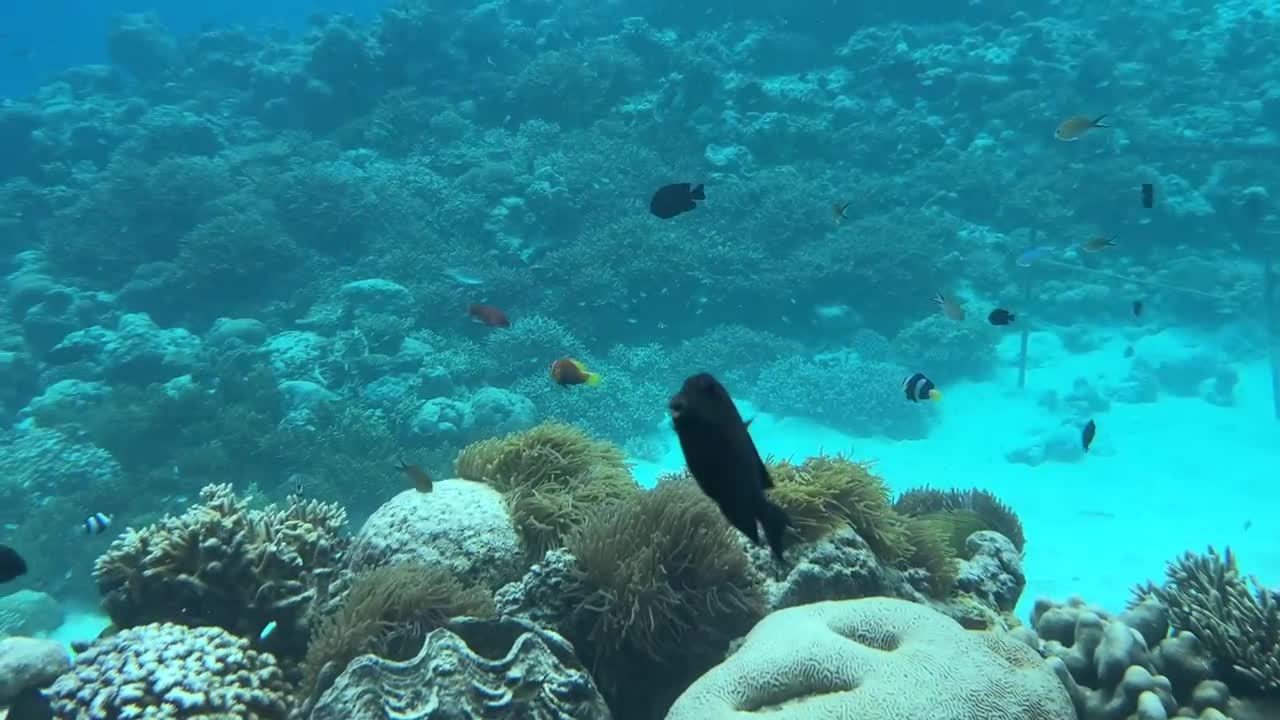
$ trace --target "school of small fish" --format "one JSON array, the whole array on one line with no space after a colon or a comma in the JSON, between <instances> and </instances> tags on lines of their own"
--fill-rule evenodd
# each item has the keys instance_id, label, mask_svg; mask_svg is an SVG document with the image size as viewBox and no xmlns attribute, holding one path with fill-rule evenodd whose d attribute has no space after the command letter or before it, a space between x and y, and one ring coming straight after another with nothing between
<instances>
[{"instance_id":1,"label":"school of small fish","mask_svg":"<svg viewBox=\"0 0 1280 720\"><path fill-rule=\"evenodd\" d=\"M726 520L755 544L760 545L760 527L775 558L783 561L784 535L790 523L784 511L768 499L767 492L774 485L748 430L752 421L743 419L725 387L711 374L702 373L688 377L669 403L669 412L688 470L702 491L717 504ZM704 183L677 182L660 186L650 198L649 213L662 220L670 220L698 208L698 201L706 201ZM549 367L550 381L561 388L600 384L602 376L589 370L582 361L567 356L552 360ZM1106 114L1097 116L1077 115L1064 119L1053 132L1057 141L1074 142L1097 129L1112 127L1102 122ZM506 311L494 304L478 302L466 306L467 315L476 323L499 331L513 325ZM941 400L942 394L925 374L918 371L901 382L905 397L910 402ZM0 544L0 582L10 582L28 571L25 560L14 548ZM400 460L396 467L420 493L431 493L434 486L429 474L420 466ZM961 301L937 291L932 299L946 319L961 323L967 318ZM84 519L83 526L86 535L100 535L112 525L110 516L97 511ZM1029 268L1051 251L1050 247L1040 246L1027 249L1015 259L1018 267ZM1088 239L1079 246L1086 253L1098 253L1116 246L1114 236ZM992 326L1007 326L1016 322L1016 313L997 307L986 316ZM848 219L849 202L838 200L831 204L832 219L837 226ZM1082 449L1088 453L1098 429L1092 418L1081 431ZM1144 182L1141 191L1142 205L1150 209L1154 201L1154 185ZM258 640L266 641L276 627L273 621L263 629ZM1135 299L1131 310L1136 318L1143 312L1143 301ZM304 487L298 479L295 497L301 501ZM1125 355L1133 355L1131 345Z\"/></svg>"}]
</instances>

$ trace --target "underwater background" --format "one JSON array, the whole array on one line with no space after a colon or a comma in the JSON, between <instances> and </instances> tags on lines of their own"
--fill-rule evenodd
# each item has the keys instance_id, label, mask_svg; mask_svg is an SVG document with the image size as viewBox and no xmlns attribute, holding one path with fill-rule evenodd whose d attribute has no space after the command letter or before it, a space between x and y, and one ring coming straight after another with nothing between
<instances>
[{"instance_id":1,"label":"underwater background","mask_svg":"<svg viewBox=\"0 0 1280 720\"><path fill-rule=\"evenodd\" d=\"M0 10L0 538L27 570L1 577L0 703L19 717L262 717L380 717L476 702L484 686L495 717L717 718L741 716L958 719L1280 718L1280 296L1274 288L1280 143L1280 9L1263 2L708 2L548 0L123 4L56 1ZM732 395L791 523L782 562L738 532L688 474L667 405L689 375L711 372ZM187 685L147 673L159 647L185 647ZM896 654L819 658L828 633ZM658 211L670 185L705 193L681 212ZM449 656L470 690L418 662ZM815 662L856 676L812 679L802 669ZM1000 689L994 705L972 699L983 682Z\"/></svg>"}]
</instances>

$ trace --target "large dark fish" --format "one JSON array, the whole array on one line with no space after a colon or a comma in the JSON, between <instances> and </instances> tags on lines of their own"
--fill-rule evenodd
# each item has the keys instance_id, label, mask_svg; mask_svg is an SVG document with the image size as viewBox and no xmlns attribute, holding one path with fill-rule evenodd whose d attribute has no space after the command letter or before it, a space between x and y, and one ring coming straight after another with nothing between
<instances>
[{"instance_id":1,"label":"large dark fish","mask_svg":"<svg viewBox=\"0 0 1280 720\"><path fill-rule=\"evenodd\" d=\"M768 500L765 490L773 487L773 483L748 431L747 426L725 388L710 374L702 373L688 377L681 389L669 402L673 423L689 470L703 492L717 504L727 520L754 543L760 545L759 527L763 526L765 535L773 554L780 562L783 558L784 536L789 521L784 511Z\"/></svg>"},{"instance_id":2,"label":"large dark fish","mask_svg":"<svg viewBox=\"0 0 1280 720\"><path fill-rule=\"evenodd\" d=\"M704 188L702 184L694 186L690 183L677 183L664 186L657 190L651 199L650 210L653 215L663 219L670 219L682 213L695 209L697 206L694 200L705 200Z\"/></svg>"},{"instance_id":3,"label":"large dark fish","mask_svg":"<svg viewBox=\"0 0 1280 720\"><path fill-rule=\"evenodd\" d=\"M27 566L25 561L19 553L11 547L6 545L0 545L0 582L9 582L27 573Z\"/></svg>"}]
</instances>

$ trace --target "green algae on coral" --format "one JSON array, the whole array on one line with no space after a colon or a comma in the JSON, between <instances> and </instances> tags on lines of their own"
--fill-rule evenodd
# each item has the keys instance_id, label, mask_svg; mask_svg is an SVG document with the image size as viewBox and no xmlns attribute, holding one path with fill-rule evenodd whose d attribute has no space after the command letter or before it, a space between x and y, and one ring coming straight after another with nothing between
<instances>
[{"instance_id":1,"label":"green algae on coral","mask_svg":"<svg viewBox=\"0 0 1280 720\"><path fill-rule=\"evenodd\" d=\"M532 429L474 443L460 451L455 464L457 477L489 484L503 493L530 558L536 560L548 550L560 546L567 534L604 506L635 495L641 490L631 477L623 452L611 443L592 439L574 426L546 421Z\"/></svg>"},{"instance_id":2,"label":"green algae on coral","mask_svg":"<svg viewBox=\"0 0 1280 720\"><path fill-rule=\"evenodd\" d=\"M771 499L786 511L793 527L804 541L813 542L842 527L849 526L868 543L879 558L891 562L909 557L912 551L908 530L903 520L893 509L890 502L890 492L884 480L868 471L869 464L855 462L847 457L823 455L809 458L797 466L785 461L769 463L769 471L775 486L769 493Z\"/></svg>"},{"instance_id":3,"label":"green algae on coral","mask_svg":"<svg viewBox=\"0 0 1280 720\"><path fill-rule=\"evenodd\" d=\"M600 688L614 708L642 705L664 707L682 688L721 659L730 641L746 632L763 613L763 599L736 531L724 521L717 507L686 474L661 477L656 487L601 509L567 538L566 546L575 558L576 572L569 592L577 604L572 625L577 636L572 639L591 665ZM648 677L644 688L635 685L635 677Z\"/></svg>"},{"instance_id":4,"label":"green algae on coral","mask_svg":"<svg viewBox=\"0 0 1280 720\"><path fill-rule=\"evenodd\" d=\"M952 545L963 556L966 540L969 535L980 530L992 530L1008 538L1021 553L1025 548L1025 537L1021 522L1016 513L990 492L975 488L967 490L941 490L926 486L905 492L894 502L894 509L901 514L910 517L928 517L952 526Z\"/></svg>"},{"instance_id":5,"label":"green algae on coral","mask_svg":"<svg viewBox=\"0 0 1280 720\"><path fill-rule=\"evenodd\" d=\"M456 617L492 617L495 613L491 595L482 587L465 585L443 567L404 563L374 568L355 575L348 590L317 623L302 664L302 699L314 703L350 661L361 654L372 653L390 660L406 660L416 655L427 633Z\"/></svg>"},{"instance_id":6,"label":"green algae on coral","mask_svg":"<svg viewBox=\"0 0 1280 720\"><path fill-rule=\"evenodd\" d=\"M951 541L952 530L950 525L937 519L925 518L910 518L906 524L912 551L908 559L908 565L926 570L929 576L927 588L929 595L935 598L945 598L950 594L954 587L959 571L959 559Z\"/></svg>"}]
</instances>

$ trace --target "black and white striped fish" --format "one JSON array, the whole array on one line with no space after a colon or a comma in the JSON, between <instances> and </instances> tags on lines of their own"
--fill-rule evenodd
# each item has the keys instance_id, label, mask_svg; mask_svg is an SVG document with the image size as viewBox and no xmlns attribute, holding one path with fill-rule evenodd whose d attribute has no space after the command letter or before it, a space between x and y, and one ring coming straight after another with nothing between
<instances>
[{"instance_id":1,"label":"black and white striped fish","mask_svg":"<svg viewBox=\"0 0 1280 720\"><path fill-rule=\"evenodd\" d=\"M100 534L109 528L111 523L111 518L103 513L99 512L91 515L84 520L83 524L86 535L95 535Z\"/></svg>"},{"instance_id":2,"label":"black and white striped fish","mask_svg":"<svg viewBox=\"0 0 1280 720\"><path fill-rule=\"evenodd\" d=\"M931 400L935 401L941 399L942 393L937 390L933 382L923 374L918 372L904 380L902 385L907 399L913 402L924 400Z\"/></svg>"}]
</instances>

